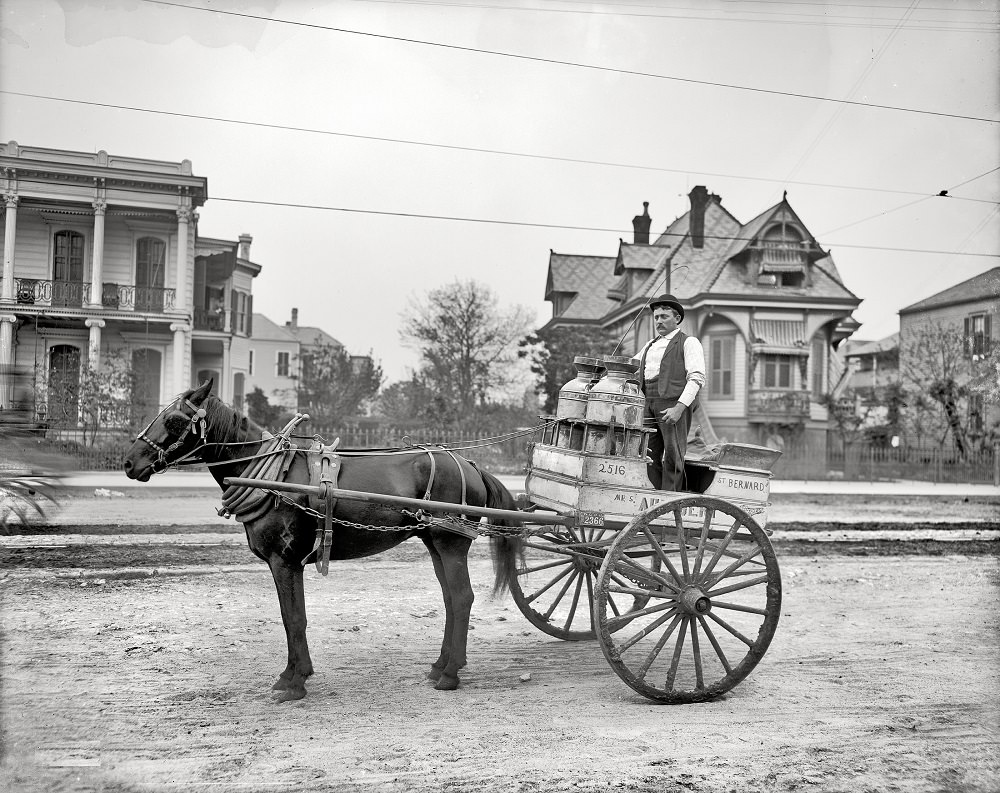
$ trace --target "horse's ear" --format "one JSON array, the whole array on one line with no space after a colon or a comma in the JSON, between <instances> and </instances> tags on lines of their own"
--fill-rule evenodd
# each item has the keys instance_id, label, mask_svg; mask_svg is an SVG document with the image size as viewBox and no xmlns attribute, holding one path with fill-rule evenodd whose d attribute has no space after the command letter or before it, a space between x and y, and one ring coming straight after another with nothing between
<instances>
[{"instance_id":1,"label":"horse's ear","mask_svg":"<svg viewBox=\"0 0 1000 793\"><path fill-rule=\"evenodd\" d=\"M210 395L214 384L214 378L210 377L207 381L203 382L199 387L192 392L189 398L194 404L199 404Z\"/></svg>"}]
</instances>

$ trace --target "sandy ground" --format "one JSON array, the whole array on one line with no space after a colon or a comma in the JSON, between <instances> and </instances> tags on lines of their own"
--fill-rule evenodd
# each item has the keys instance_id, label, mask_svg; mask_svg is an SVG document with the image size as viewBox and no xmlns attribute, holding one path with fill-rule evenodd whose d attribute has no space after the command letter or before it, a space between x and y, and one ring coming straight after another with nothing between
<instances>
[{"instance_id":1,"label":"sandy ground","mask_svg":"<svg viewBox=\"0 0 1000 793\"><path fill-rule=\"evenodd\" d=\"M529 626L510 600L489 599L490 563L479 553L472 561L477 594L468 668L458 692L436 692L422 675L437 651L442 619L439 595L427 561L380 557L334 565L328 578L306 573L311 645L316 670L305 701L274 704L268 687L284 663L284 642L271 581L264 567L128 580L56 577L44 569L19 569L3 574L2 789L14 791L271 791L651 791L996 791L1000 782L1000 728L997 596L1000 571L995 555L851 558L835 554L782 557L784 604L776 639L755 672L721 700L702 705L660 706L632 693L607 665L597 645L554 640Z\"/></svg>"},{"instance_id":2,"label":"sandy ground","mask_svg":"<svg viewBox=\"0 0 1000 793\"><path fill-rule=\"evenodd\" d=\"M998 541L902 542L890 538L848 548L837 542L778 541L784 593L781 621L769 652L750 677L717 702L663 707L634 694L612 671L595 642L562 643L534 629L511 601L489 598L492 573L484 542L475 544L471 562L476 594L468 665L458 692L438 692L422 677L440 644L443 617L439 591L422 545L413 542L375 558L333 564L328 578L306 571L311 653L317 670L302 701L276 705L269 687L284 664L284 638L270 576L242 545L239 526L213 515L218 493L131 489L112 496L77 487L39 530L0 541L0 669L1 791L299 791L537 793L552 791L984 791L1000 791L1000 634ZM996 533L997 498L786 494L776 501L772 522L804 531L813 525L942 532L942 520Z\"/></svg>"}]
</instances>

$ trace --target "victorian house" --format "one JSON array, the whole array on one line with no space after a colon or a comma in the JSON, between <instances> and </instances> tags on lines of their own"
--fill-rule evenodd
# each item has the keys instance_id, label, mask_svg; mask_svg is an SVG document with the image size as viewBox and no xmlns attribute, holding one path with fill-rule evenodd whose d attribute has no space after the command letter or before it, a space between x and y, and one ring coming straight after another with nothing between
<instances>
[{"instance_id":1,"label":"victorian house","mask_svg":"<svg viewBox=\"0 0 1000 793\"><path fill-rule=\"evenodd\" d=\"M828 424L824 396L843 386L844 367L834 350L859 326L850 314L862 301L843 284L831 255L822 248L785 198L748 222L737 220L705 186L696 186L689 195L690 208L651 241L648 205L633 220L633 243L621 241L616 256L585 256L550 253L545 299L553 304L553 317L546 326L599 325L621 342L621 354L635 354L654 334L648 299L671 292L686 308L682 330L701 339L706 353L707 382L699 397L700 407L694 419L708 438L757 443L810 442L811 448L824 449Z\"/></svg>"},{"instance_id":2,"label":"victorian house","mask_svg":"<svg viewBox=\"0 0 1000 793\"><path fill-rule=\"evenodd\" d=\"M174 162L22 146L14 142L0 146L0 174L4 187L3 264L0 298L0 405L29 411L43 421L55 384L69 385L68 394L88 366L96 370L108 356L122 356L135 374L145 413L207 377L214 377L219 397L239 404L244 389L252 311L250 284L261 268L249 260L250 237L232 241L198 238L196 210L207 202L207 180L193 173L190 161ZM34 388L15 391L14 372L29 376Z\"/></svg>"}]
</instances>

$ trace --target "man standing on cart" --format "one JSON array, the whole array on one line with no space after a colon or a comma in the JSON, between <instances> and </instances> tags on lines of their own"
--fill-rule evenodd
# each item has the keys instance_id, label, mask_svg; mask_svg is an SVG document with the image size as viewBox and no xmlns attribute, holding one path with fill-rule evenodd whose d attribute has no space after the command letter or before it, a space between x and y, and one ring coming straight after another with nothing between
<instances>
[{"instance_id":1,"label":"man standing on cart","mask_svg":"<svg viewBox=\"0 0 1000 793\"><path fill-rule=\"evenodd\" d=\"M650 438L648 451L651 461L647 468L647 475L655 488L670 491L685 490L684 462L687 446L687 439L696 397L706 381L704 351L700 341L678 329L684 317L684 307L670 294L653 299L649 304L657 336L645 345L639 353L639 382L645 397L645 420L648 426L655 423L659 431Z\"/></svg>"}]
</instances>

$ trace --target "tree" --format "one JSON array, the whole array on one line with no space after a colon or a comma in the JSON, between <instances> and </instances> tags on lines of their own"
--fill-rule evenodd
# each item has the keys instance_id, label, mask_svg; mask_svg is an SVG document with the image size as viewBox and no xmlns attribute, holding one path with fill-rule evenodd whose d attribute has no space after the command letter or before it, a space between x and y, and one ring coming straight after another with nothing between
<instances>
[{"instance_id":1,"label":"tree","mask_svg":"<svg viewBox=\"0 0 1000 793\"><path fill-rule=\"evenodd\" d=\"M486 404L492 390L511 376L518 363L517 345L528 333L535 319L530 311L521 305L501 312L496 295L488 287L472 280L453 283L430 291L422 301L411 297L400 335L403 344L419 351L421 363L419 374L426 386L449 405L457 419L469 418L478 407Z\"/></svg>"},{"instance_id":2,"label":"tree","mask_svg":"<svg viewBox=\"0 0 1000 793\"><path fill-rule=\"evenodd\" d=\"M311 419L318 425L327 426L341 422L348 416L356 414L372 398L377 394L383 379L382 367L375 363L371 356L351 356L340 346L327 343L321 343L301 353L301 372L298 385L298 408L310 414Z\"/></svg>"},{"instance_id":3,"label":"tree","mask_svg":"<svg viewBox=\"0 0 1000 793\"><path fill-rule=\"evenodd\" d=\"M530 358L532 371L540 380L540 392L545 396L544 409L550 413L555 411L560 389L577 374L573 361L574 356L585 356L598 358L610 355L615 348L617 340L610 332L596 325L581 325L572 327L559 327L542 330L528 337L522 342L520 354Z\"/></svg>"},{"instance_id":4,"label":"tree","mask_svg":"<svg viewBox=\"0 0 1000 793\"><path fill-rule=\"evenodd\" d=\"M956 324L929 322L908 330L900 336L901 353L900 357L901 377L908 393L914 395L906 411L907 419L918 432L933 433L938 445L943 445L950 433L957 452L963 457L968 447L962 416L967 414L967 402L970 381L973 375L971 358L967 353L967 345L961 328Z\"/></svg>"},{"instance_id":5,"label":"tree","mask_svg":"<svg viewBox=\"0 0 1000 793\"><path fill-rule=\"evenodd\" d=\"M261 388L255 387L252 392L246 395L247 415L253 421L264 428L275 427L279 422L283 408L279 405L271 405Z\"/></svg>"}]
</instances>

